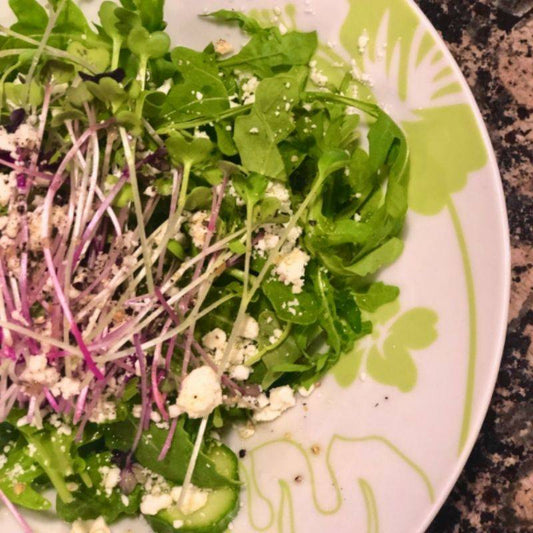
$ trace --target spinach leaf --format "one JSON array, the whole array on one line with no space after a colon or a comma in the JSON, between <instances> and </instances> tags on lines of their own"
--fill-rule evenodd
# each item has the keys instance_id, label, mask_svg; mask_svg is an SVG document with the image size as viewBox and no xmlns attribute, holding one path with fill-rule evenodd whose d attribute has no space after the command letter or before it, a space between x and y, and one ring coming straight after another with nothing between
<instances>
[{"instance_id":1,"label":"spinach leaf","mask_svg":"<svg viewBox=\"0 0 533 533\"><path fill-rule=\"evenodd\" d=\"M18 428L30 447L35 450L32 456L51 481L58 493L59 498L66 503L70 502L73 498L67 484L67 478L76 472L83 471L85 467L84 461L79 457L73 444L74 436L68 428L61 425L59 429L49 425L40 430L28 425L23 425Z\"/></svg>"},{"instance_id":2,"label":"spinach leaf","mask_svg":"<svg viewBox=\"0 0 533 533\"><path fill-rule=\"evenodd\" d=\"M169 432L158 428L152 423L148 430L143 432L141 439L134 455L137 461L144 466L161 475L166 479L177 484L182 484L184 479L193 448L193 442L183 426L183 422L179 422L169 451L164 459L160 461L158 458ZM201 450L198 459L192 480L194 484L200 487L218 487L228 485L236 487L239 483L217 473L214 464ZM107 448L128 452L131 448L137 422L127 420L107 426L105 430L105 437Z\"/></svg>"},{"instance_id":3,"label":"spinach leaf","mask_svg":"<svg viewBox=\"0 0 533 533\"><path fill-rule=\"evenodd\" d=\"M141 495L141 486L137 486L130 494L124 495L118 486L106 489L104 481L104 469L114 469L118 468L112 461L112 452L101 452L90 456L87 460L87 471L91 481L91 488L83 483L77 483L77 489L72 492L73 500L66 504L61 498L57 498L56 507L57 513L60 518L68 522L72 522L78 519L86 520L95 519L101 516L109 523L116 521L119 517L126 515L136 515L139 510Z\"/></svg>"}]
</instances>

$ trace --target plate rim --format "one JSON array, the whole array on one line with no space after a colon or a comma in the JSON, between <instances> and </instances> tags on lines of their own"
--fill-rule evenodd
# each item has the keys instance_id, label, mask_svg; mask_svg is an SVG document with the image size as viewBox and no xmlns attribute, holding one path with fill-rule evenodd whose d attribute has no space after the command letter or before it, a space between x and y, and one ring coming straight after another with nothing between
<instances>
[{"instance_id":1,"label":"plate rim","mask_svg":"<svg viewBox=\"0 0 533 533\"><path fill-rule=\"evenodd\" d=\"M447 480L443 484L438 496L429 508L425 518L421 521L418 531L422 533L428 528L447 500L465 467L479 436L491 403L503 357L507 332L511 290L511 244L506 199L503 187L503 182L495 152L489 134L487 126L471 89L461 69L444 39L415 0L404 0L410 6L438 44L462 89L466 102L473 113L487 152L487 163L486 168L494 174L497 209L496 214L500 216L499 225L503 232L503 254L500 259L503 270L503 282L501 298L503 303L499 308L499 328L495 336L490 375L487 379L483 381L481 390L476 393L478 400L478 407L472 414L470 430L469 435L459 456L456 460L454 469L446 476Z\"/></svg>"}]
</instances>

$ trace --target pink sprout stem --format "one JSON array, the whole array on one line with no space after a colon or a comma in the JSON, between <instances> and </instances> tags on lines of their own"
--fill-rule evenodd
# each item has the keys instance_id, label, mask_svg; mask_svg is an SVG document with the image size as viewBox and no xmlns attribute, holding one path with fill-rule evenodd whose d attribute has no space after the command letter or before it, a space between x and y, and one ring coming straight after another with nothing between
<instances>
[{"instance_id":1,"label":"pink sprout stem","mask_svg":"<svg viewBox=\"0 0 533 533\"><path fill-rule=\"evenodd\" d=\"M13 503L7 497L4 492L0 488L0 499L11 513L22 528L23 533L33 533L32 529L29 525Z\"/></svg>"},{"instance_id":2,"label":"pink sprout stem","mask_svg":"<svg viewBox=\"0 0 533 533\"><path fill-rule=\"evenodd\" d=\"M158 461L164 460L172 444L177 424L177 418L174 418L171 423L165 442L158 457Z\"/></svg>"},{"instance_id":3,"label":"pink sprout stem","mask_svg":"<svg viewBox=\"0 0 533 533\"><path fill-rule=\"evenodd\" d=\"M134 335L133 339L137 357L139 363L141 378L141 416L127 462L129 463L140 441L142 434L147 410L149 407L147 375L146 372L146 359L140 343L139 335Z\"/></svg>"}]
</instances>

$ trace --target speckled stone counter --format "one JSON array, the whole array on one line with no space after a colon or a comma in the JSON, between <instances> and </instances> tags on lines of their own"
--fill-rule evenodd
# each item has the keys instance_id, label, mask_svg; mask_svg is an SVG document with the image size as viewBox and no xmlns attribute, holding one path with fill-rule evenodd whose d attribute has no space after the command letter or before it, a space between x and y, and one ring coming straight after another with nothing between
<instances>
[{"instance_id":1,"label":"speckled stone counter","mask_svg":"<svg viewBox=\"0 0 533 533\"><path fill-rule=\"evenodd\" d=\"M466 466L452 493L429 529L428 533L482 533L533 532L533 212L533 0L417 0L419 5L444 38L466 77L486 121L502 174L510 224L512 255L512 292L507 340L496 389L482 431Z\"/></svg>"}]
</instances>

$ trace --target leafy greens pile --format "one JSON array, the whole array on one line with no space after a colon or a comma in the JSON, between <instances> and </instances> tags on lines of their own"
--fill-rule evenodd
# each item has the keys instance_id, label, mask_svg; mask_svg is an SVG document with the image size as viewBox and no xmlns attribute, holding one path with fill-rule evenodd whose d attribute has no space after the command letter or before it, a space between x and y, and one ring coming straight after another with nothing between
<instances>
[{"instance_id":1,"label":"leafy greens pile","mask_svg":"<svg viewBox=\"0 0 533 533\"><path fill-rule=\"evenodd\" d=\"M123 0L101 4L99 23L90 24L72 0L52 0L47 11L34 0L8 0L18 21L9 28L0 27L0 451L0 498L9 506L26 532L31 530L14 505L42 511L51 505L42 493L48 486L57 490L57 516L69 522L103 517L107 522L142 513L156 531L224 531L238 508L239 479L235 455L213 436L230 425L272 420L294 404L294 391L310 388L373 327L363 316L397 297L398 289L374 281L371 275L397 258L402 250L401 232L407 208L408 152L403 132L378 106L346 96L355 82L348 73L339 87L313 84L310 64L317 47L317 35L264 26L239 12L223 10L207 15L211 20L240 26L250 39L240 51L228 56L229 43L219 41L200 52L180 46L172 48L163 19L163 0ZM360 117L364 117L368 143L361 138Z\"/></svg>"}]
</instances>

